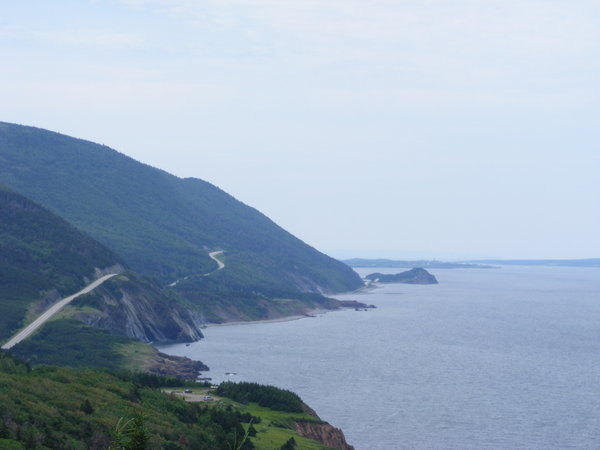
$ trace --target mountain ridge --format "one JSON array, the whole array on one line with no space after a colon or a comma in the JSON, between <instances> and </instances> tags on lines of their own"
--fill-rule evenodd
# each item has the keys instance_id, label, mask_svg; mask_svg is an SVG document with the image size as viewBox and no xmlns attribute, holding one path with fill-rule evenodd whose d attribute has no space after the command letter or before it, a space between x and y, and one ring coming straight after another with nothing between
<instances>
[{"instance_id":1,"label":"mountain ridge","mask_svg":"<svg viewBox=\"0 0 600 450\"><path fill-rule=\"evenodd\" d=\"M58 214L123 257L135 271L154 277L165 285L182 278L197 276L195 290L209 292L213 297L218 295L208 277L197 277L215 269L217 264L208 257L209 251L224 250L228 263L225 269L214 275L222 286L250 286L249 292L257 292L268 297L274 292L289 297L303 292L325 294L356 289L361 286L360 277L346 265L323 254L284 230L254 208L244 204L210 183L196 178L179 178L164 171L139 162L108 147L45 130L0 122L0 182L8 185Z\"/></svg>"}]
</instances>

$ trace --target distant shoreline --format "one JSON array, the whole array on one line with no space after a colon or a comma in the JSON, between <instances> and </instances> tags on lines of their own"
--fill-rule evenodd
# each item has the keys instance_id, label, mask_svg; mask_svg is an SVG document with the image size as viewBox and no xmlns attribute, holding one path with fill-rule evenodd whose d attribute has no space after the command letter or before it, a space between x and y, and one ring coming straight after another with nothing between
<instances>
[{"instance_id":1,"label":"distant shoreline","mask_svg":"<svg viewBox=\"0 0 600 450\"><path fill-rule=\"evenodd\" d=\"M327 313L350 309L354 307L344 306L340 306L339 308L333 309L328 309L318 308L309 310L306 314L300 314L271 319L267 319L243 321L235 321L219 323L207 323L202 326L203 329L207 328L228 326L241 325L246 325L270 323L275 323L292 321L309 318L314 318ZM330 298L338 300L337 296L363 294L376 289L381 288L373 283L369 283L353 291L349 291L336 294Z\"/></svg>"},{"instance_id":2,"label":"distant shoreline","mask_svg":"<svg viewBox=\"0 0 600 450\"><path fill-rule=\"evenodd\" d=\"M430 269L487 269L500 268L503 266L537 266L560 267L600 267L600 258L574 259L513 259L515 260L493 259L470 260L451 262L446 262L434 260L401 260L379 259L353 258L344 260L342 262L353 268L414 268L416 267Z\"/></svg>"},{"instance_id":3,"label":"distant shoreline","mask_svg":"<svg viewBox=\"0 0 600 450\"><path fill-rule=\"evenodd\" d=\"M240 325L246 325L270 323L275 323L293 321L308 318L315 318L319 316L330 312L334 312L346 309L350 309L353 307L341 306L339 308L333 309L328 309L318 308L309 310L304 314L299 314L277 318L245 321L231 321L220 323L207 323L202 325L202 329L217 327ZM381 287L371 282L368 282L361 287L355 290L332 294L331 298L338 300L337 296L349 295L364 294Z\"/></svg>"},{"instance_id":4,"label":"distant shoreline","mask_svg":"<svg viewBox=\"0 0 600 450\"><path fill-rule=\"evenodd\" d=\"M462 262L448 262L433 260L401 260L379 259L352 258L341 261L353 268L402 268L449 269L486 269L497 268L494 266L474 261Z\"/></svg>"},{"instance_id":5,"label":"distant shoreline","mask_svg":"<svg viewBox=\"0 0 600 450\"><path fill-rule=\"evenodd\" d=\"M303 319L308 318L315 318L328 312L337 311L338 309L329 310L327 309L313 309L305 314L301 315L300 314L291 316L287 316L278 318L270 319L255 320L245 321L237 321L218 323L211 323L203 325L203 328L221 327L225 326L244 325L285 322Z\"/></svg>"}]
</instances>

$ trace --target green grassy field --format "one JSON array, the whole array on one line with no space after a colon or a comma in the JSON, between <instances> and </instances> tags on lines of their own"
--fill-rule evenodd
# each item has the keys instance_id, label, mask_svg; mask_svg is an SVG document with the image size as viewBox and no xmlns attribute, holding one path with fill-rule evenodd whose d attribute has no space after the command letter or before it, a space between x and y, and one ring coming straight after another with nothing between
<instances>
[{"instance_id":1,"label":"green grassy field","mask_svg":"<svg viewBox=\"0 0 600 450\"><path fill-rule=\"evenodd\" d=\"M242 404L226 398L215 395L213 390L208 387L190 389L192 398L208 396L213 398L213 402L201 402L216 408L226 408L230 405L234 410L243 414L247 413L260 419L259 423L251 423L257 433L255 437L248 437L257 450L272 450L281 447L292 437L296 441L298 449L317 450L322 450L330 448L318 442L301 436L294 429L294 420L311 421L318 423L324 422L307 413L292 413L277 411L268 408L262 407L255 403ZM180 387L170 387L162 390L169 393L176 390L176 396L180 396L186 388ZM250 426L249 422L243 424L246 432Z\"/></svg>"}]
</instances>

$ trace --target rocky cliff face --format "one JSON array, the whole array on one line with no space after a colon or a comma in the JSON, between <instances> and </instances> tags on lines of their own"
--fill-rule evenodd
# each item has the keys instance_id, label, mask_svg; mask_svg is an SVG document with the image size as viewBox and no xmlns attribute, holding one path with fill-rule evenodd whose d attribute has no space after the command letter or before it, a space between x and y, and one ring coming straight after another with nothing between
<instances>
[{"instance_id":1,"label":"rocky cliff face","mask_svg":"<svg viewBox=\"0 0 600 450\"><path fill-rule=\"evenodd\" d=\"M105 329L112 333L126 336L144 342L190 342L200 340L203 336L201 329L203 321L200 314L187 308L164 292L161 288L152 282L138 275L127 273L109 281L92 293L85 296L73 303L78 309L74 317L89 325Z\"/></svg>"},{"instance_id":2,"label":"rocky cliff face","mask_svg":"<svg viewBox=\"0 0 600 450\"><path fill-rule=\"evenodd\" d=\"M169 376L192 381L196 380L200 371L207 371L210 369L206 365L199 361L195 361L185 357L169 355L159 352L157 352L155 357L146 362L142 367L143 371L163 376Z\"/></svg>"},{"instance_id":3,"label":"rocky cliff face","mask_svg":"<svg viewBox=\"0 0 600 450\"><path fill-rule=\"evenodd\" d=\"M122 264L116 264L108 267L102 268L95 267L94 272L94 279L97 279L103 276L114 273L121 274L127 270ZM86 278L85 281L89 284L92 280Z\"/></svg>"},{"instance_id":4,"label":"rocky cliff face","mask_svg":"<svg viewBox=\"0 0 600 450\"><path fill-rule=\"evenodd\" d=\"M320 442L326 446L329 447L342 450L354 450L354 447L348 444L342 431L325 422L296 421L294 424L296 432L303 436Z\"/></svg>"}]
</instances>

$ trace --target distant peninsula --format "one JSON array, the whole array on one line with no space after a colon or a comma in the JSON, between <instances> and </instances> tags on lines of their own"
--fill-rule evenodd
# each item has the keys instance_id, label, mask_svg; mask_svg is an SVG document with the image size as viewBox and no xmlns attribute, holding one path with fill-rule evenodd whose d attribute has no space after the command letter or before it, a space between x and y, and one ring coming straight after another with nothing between
<instances>
[{"instance_id":1,"label":"distant peninsula","mask_svg":"<svg viewBox=\"0 0 600 450\"><path fill-rule=\"evenodd\" d=\"M417 267L435 269L452 269L457 268L480 269L496 268L495 266L472 262L445 262L434 260L401 260L379 259L351 258L351 259L343 260L344 263L351 267L371 267L394 268L412 268Z\"/></svg>"},{"instance_id":2,"label":"distant peninsula","mask_svg":"<svg viewBox=\"0 0 600 450\"><path fill-rule=\"evenodd\" d=\"M367 279L373 282L384 283L394 283L417 284L427 285L428 284L438 284L436 277L423 268L413 268L413 269L397 274L391 274L373 273L366 276Z\"/></svg>"}]
</instances>

